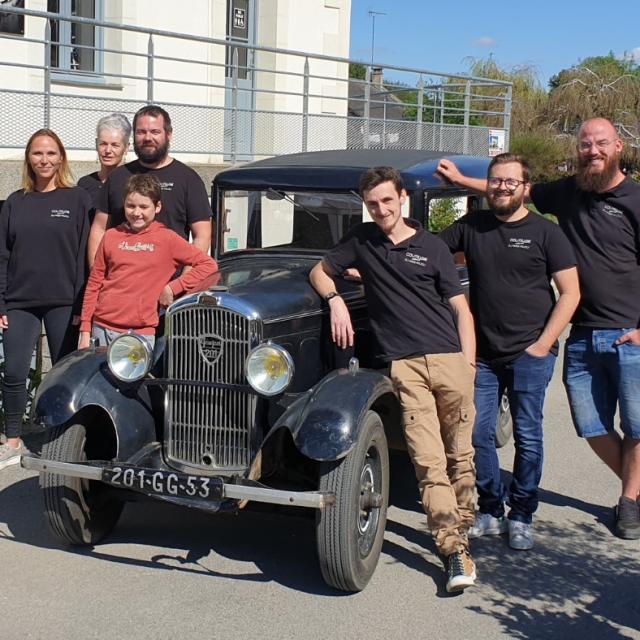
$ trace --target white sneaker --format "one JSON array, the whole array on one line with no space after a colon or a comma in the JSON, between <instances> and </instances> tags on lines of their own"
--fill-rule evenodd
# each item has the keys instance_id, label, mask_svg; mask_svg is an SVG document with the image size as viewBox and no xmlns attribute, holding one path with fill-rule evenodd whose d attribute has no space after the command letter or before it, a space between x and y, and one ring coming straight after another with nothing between
<instances>
[{"instance_id":1,"label":"white sneaker","mask_svg":"<svg viewBox=\"0 0 640 640\"><path fill-rule=\"evenodd\" d=\"M529 550L534 546L532 525L523 522L512 520L508 520L509 534L509 544L511 548L518 550Z\"/></svg>"},{"instance_id":2,"label":"white sneaker","mask_svg":"<svg viewBox=\"0 0 640 640\"><path fill-rule=\"evenodd\" d=\"M487 513L476 512L474 524L468 531L468 538L477 538L486 535L500 535L506 533L508 528L508 523L505 517L497 518Z\"/></svg>"},{"instance_id":3,"label":"white sneaker","mask_svg":"<svg viewBox=\"0 0 640 640\"><path fill-rule=\"evenodd\" d=\"M13 447L8 444L4 444L0 445L0 470L12 465L19 464L21 456L29 454L29 451L21 440L19 447Z\"/></svg>"}]
</instances>

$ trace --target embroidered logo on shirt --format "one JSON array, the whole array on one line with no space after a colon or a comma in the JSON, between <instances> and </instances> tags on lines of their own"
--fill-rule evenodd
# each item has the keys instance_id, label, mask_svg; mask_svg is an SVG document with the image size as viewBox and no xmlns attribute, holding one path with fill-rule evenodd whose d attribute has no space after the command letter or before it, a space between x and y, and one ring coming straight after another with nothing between
<instances>
[{"instance_id":1,"label":"embroidered logo on shirt","mask_svg":"<svg viewBox=\"0 0 640 640\"><path fill-rule=\"evenodd\" d=\"M174 183L172 182L161 182L160 185L162 191L172 191L173 189Z\"/></svg>"},{"instance_id":2,"label":"embroidered logo on shirt","mask_svg":"<svg viewBox=\"0 0 640 640\"><path fill-rule=\"evenodd\" d=\"M623 217L624 213L620 210L613 206L605 202L601 207L602 211L607 214L614 217Z\"/></svg>"},{"instance_id":3,"label":"embroidered logo on shirt","mask_svg":"<svg viewBox=\"0 0 640 640\"><path fill-rule=\"evenodd\" d=\"M63 218L68 219L70 216L70 212L69 210L59 209L53 209L55 210L51 210L51 217L56 218Z\"/></svg>"},{"instance_id":4,"label":"embroidered logo on shirt","mask_svg":"<svg viewBox=\"0 0 640 640\"><path fill-rule=\"evenodd\" d=\"M405 254L404 261L408 263L423 267L424 267L429 259L425 256L421 256L408 251Z\"/></svg>"},{"instance_id":5,"label":"embroidered logo on shirt","mask_svg":"<svg viewBox=\"0 0 640 640\"><path fill-rule=\"evenodd\" d=\"M126 240L119 243L118 248L122 250L129 251L137 252L142 251L146 251L153 252L155 249L155 244L151 243L144 243L138 242L134 244L129 244Z\"/></svg>"},{"instance_id":6,"label":"embroidered logo on shirt","mask_svg":"<svg viewBox=\"0 0 640 640\"><path fill-rule=\"evenodd\" d=\"M512 248L528 250L531 248L531 239L517 238L511 237L509 240L508 248Z\"/></svg>"}]
</instances>

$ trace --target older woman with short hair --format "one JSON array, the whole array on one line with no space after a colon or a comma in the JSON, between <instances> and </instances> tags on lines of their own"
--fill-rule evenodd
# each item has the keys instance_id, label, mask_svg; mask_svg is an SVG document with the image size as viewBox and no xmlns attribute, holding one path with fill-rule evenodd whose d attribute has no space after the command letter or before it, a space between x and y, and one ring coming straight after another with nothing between
<instances>
[{"instance_id":1,"label":"older woman with short hair","mask_svg":"<svg viewBox=\"0 0 640 640\"><path fill-rule=\"evenodd\" d=\"M20 456L28 451L21 439L22 421L27 399L26 384L32 353L44 322L52 363L73 350L77 343L77 322L81 307L82 291L86 277L86 243L89 227L88 215L92 206L90 196L84 189L74 186L65 149L59 137L49 129L40 129L30 137L25 150L21 189L11 194L5 202L0 213L0 328L3 332L4 372L2 387L6 442L0 446L0 469L20 462Z\"/></svg>"},{"instance_id":2,"label":"older woman with short hair","mask_svg":"<svg viewBox=\"0 0 640 640\"><path fill-rule=\"evenodd\" d=\"M113 170L122 164L129 148L129 144L132 128L130 122L123 113L113 113L99 119L96 128L96 138L95 142L100 166L99 170L84 176L78 181L78 185L88 191L92 198L94 209L97 205L98 193Z\"/></svg>"}]
</instances>

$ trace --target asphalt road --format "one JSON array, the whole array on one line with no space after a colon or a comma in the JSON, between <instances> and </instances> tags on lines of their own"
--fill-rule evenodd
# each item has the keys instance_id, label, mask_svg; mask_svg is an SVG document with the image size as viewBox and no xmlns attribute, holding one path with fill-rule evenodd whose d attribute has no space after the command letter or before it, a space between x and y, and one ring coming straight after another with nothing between
<instances>
[{"instance_id":1,"label":"asphalt road","mask_svg":"<svg viewBox=\"0 0 640 640\"><path fill-rule=\"evenodd\" d=\"M115 532L102 545L86 549L70 549L55 540L44 521L37 476L15 467L0 472L0 637L4 639L83 640L97 638L169 639L312 638L384 639L433 638L443 639L532 638L591 639L640 638L640 541L622 541L612 536L612 506L618 498L618 482L573 433L558 367L546 403L545 463L540 507L535 520L537 546L530 552L511 551L504 538L479 539L471 547L480 573L477 585L463 594L449 597L444 588L444 574L425 529L425 516L420 512L412 471L404 457L394 457L392 468L392 500L382 556L376 573L364 592L350 596L326 588L316 566L313 519L282 511L246 511L237 516L211 516L157 503L128 505ZM510 468L514 449L509 445L501 451L504 470Z\"/></svg>"}]
</instances>

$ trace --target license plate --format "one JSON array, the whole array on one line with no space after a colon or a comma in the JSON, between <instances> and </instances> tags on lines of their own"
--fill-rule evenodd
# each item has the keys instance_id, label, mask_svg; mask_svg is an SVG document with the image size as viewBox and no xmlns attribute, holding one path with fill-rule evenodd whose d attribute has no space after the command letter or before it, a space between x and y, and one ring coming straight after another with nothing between
<instances>
[{"instance_id":1,"label":"license plate","mask_svg":"<svg viewBox=\"0 0 640 640\"><path fill-rule=\"evenodd\" d=\"M103 481L114 486L150 494L155 494L198 499L203 500L222 500L221 479L215 478L189 475L180 473L120 465L103 469Z\"/></svg>"}]
</instances>

